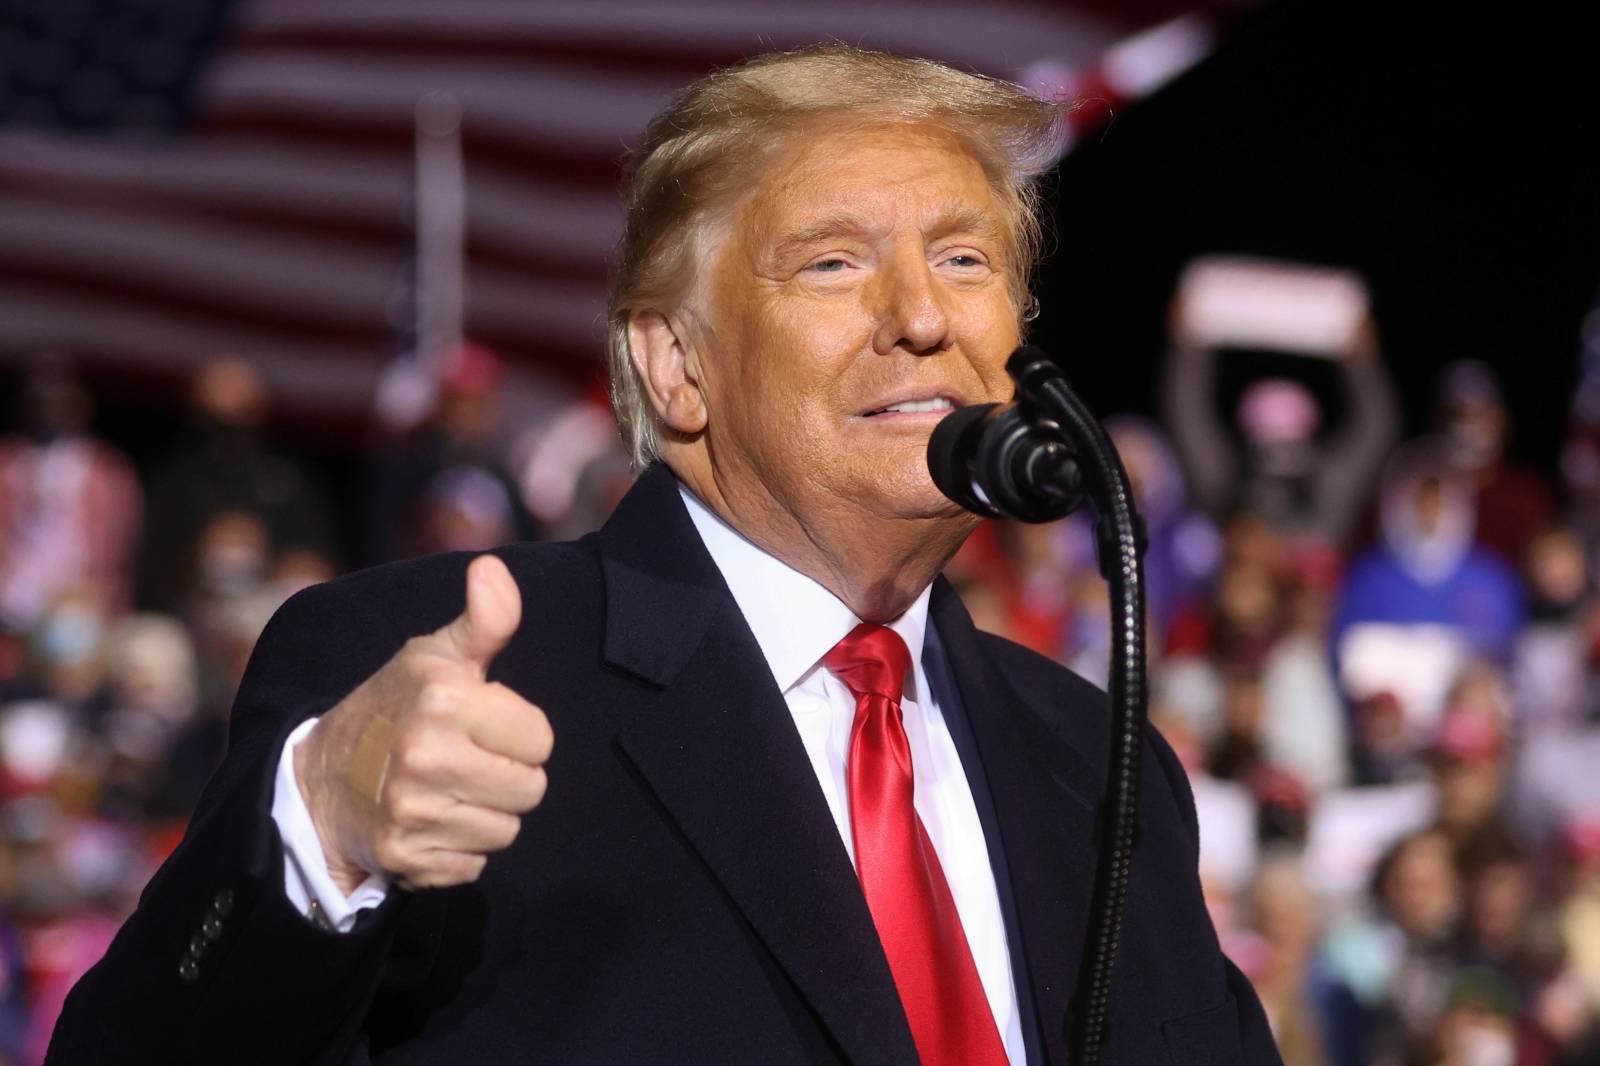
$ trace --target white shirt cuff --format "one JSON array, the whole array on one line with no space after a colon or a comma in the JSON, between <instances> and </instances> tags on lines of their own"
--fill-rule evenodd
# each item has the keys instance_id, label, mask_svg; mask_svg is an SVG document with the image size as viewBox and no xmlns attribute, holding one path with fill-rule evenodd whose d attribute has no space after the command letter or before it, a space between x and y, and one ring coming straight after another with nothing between
<instances>
[{"instance_id":1,"label":"white shirt cuff","mask_svg":"<svg viewBox=\"0 0 1600 1066\"><path fill-rule=\"evenodd\" d=\"M301 914L320 925L342 932L350 932L359 912L379 905L388 895L388 883L382 876L370 875L347 897L334 882L328 869L324 852L295 777L293 753L318 720L312 717L301 724L289 735L279 760L274 785L272 816L283 843L285 854L284 885L287 896Z\"/></svg>"}]
</instances>

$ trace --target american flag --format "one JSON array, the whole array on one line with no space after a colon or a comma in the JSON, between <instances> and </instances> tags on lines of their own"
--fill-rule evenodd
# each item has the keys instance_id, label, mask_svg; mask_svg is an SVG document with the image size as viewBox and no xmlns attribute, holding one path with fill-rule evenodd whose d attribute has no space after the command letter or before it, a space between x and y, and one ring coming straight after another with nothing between
<instances>
[{"instance_id":1,"label":"american flag","mask_svg":"<svg viewBox=\"0 0 1600 1066\"><path fill-rule=\"evenodd\" d=\"M440 91L459 101L465 176L465 333L506 354L524 382L545 391L581 388L598 374L607 261L619 231L619 164L630 142L673 90L710 69L759 52L833 39L926 57L1068 93L1082 89L1101 101L1142 95L1205 52L1209 23L1180 15L1195 5L1177 0L1053 4L1015 0L841 0L837 2L408 0L12 0L0 5L0 361L55 347L92 363L175 377L221 351L250 357L283 403L311 414L346 416L370 409L377 379L392 351L397 283L412 245L414 113L423 95ZM1087 108L1079 122L1098 121L1104 109Z\"/></svg>"}]
</instances>

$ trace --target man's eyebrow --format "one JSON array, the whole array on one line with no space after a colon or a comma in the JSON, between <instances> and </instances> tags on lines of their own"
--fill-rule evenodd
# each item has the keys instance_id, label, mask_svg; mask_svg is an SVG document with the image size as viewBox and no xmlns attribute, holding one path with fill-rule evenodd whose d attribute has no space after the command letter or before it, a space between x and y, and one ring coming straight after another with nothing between
<instances>
[{"instance_id":1,"label":"man's eyebrow","mask_svg":"<svg viewBox=\"0 0 1600 1066\"><path fill-rule=\"evenodd\" d=\"M994 238L1000 236L1000 231L992 214L974 206L960 206L941 212L928 231L930 236L947 236L954 233L971 233L978 236Z\"/></svg>"},{"instance_id":2,"label":"man's eyebrow","mask_svg":"<svg viewBox=\"0 0 1600 1066\"><path fill-rule=\"evenodd\" d=\"M775 262L782 262L814 245L841 237L865 235L870 229L865 220L847 212L837 212L822 217L784 234L774 243L772 257Z\"/></svg>"}]
</instances>

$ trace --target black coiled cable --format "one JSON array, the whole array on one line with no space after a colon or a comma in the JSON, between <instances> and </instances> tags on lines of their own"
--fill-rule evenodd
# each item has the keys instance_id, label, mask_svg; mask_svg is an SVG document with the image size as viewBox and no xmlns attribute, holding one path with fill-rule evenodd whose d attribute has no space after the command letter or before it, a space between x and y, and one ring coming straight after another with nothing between
<instances>
[{"instance_id":1,"label":"black coiled cable","mask_svg":"<svg viewBox=\"0 0 1600 1066\"><path fill-rule=\"evenodd\" d=\"M1091 923L1091 929L1075 1017L1078 1026L1076 1063L1097 1064L1105 1038L1114 965L1119 945L1137 829L1137 805L1148 694L1146 679L1144 597L1141 559L1144 547L1143 527L1136 512L1127 475L1106 433L1057 373L1037 384L1039 394L1047 398L1073 443L1083 450L1080 458L1085 484L1097 510L1096 534L1100 569L1110 588L1112 643L1109 682L1112 716L1108 806Z\"/></svg>"}]
</instances>

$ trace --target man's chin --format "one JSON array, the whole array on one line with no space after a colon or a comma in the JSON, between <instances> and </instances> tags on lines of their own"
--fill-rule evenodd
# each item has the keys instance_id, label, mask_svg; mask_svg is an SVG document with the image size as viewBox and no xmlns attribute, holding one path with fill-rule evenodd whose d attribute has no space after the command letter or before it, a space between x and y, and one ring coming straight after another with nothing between
<instances>
[{"instance_id":1,"label":"man's chin","mask_svg":"<svg viewBox=\"0 0 1600 1066\"><path fill-rule=\"evenodd\" d=\"M876 489L888 512L898 518L915 519L955 519L969 514L943 494L935 485L924 463L919 462L914 466L900 470L896 476L887 473Z\"/></svg>"}]
</instances>

